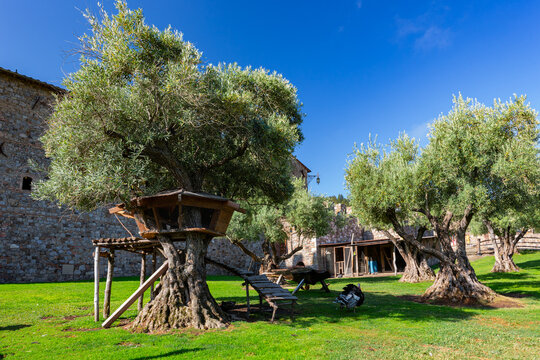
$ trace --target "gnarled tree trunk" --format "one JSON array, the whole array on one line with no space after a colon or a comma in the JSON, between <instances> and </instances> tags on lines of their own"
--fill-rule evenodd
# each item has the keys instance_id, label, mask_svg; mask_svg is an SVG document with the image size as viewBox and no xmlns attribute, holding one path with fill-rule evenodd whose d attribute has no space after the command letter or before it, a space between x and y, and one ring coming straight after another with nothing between
<instances>
[{"instance_id":1,"label":"gnarled tree trunk","mask_svg":"<svg viewBox=\"0 0 540 360\"><path fill-rule=\"evenodd\" d=\"M442 252L439 257L440 263L440 269L432 286L430 286L422 296L423 300L430 301L437 301L450 302L462 304L486 304L490 302L495 298L496 294L493 290L483 284L478 280L474 270L471 265L466 254L465 232L472 215L467 213L460 222L457 232L457 248L455 252L451 245L451 236L445 223L449 225L450 217L441 224L435 224L437 235L441 244Z\"/></svg>"},{"instance_id":2,"label":"gnarled tree trunk","mask_svg":"<svg viewBox=\"0 0 540 360\"><path fill-rule=\"evenodd\" d=\"M163 253L169 265L168 272L163 276L161 290L153 300L147 304L132 323L131 328L138 331L155 332L190 327L201 329L221 328L228 325L228 316L220 308L210 293L206 281L205 257L211 238L201 233L190 232L187 236L185 248L179 251L170 239L162 236L158 237L163 249ZM190 227L201 227L200 210L196 208L192 208L185 213L184 222Z\"/></svg>"},{"instance_id":3,"label":"gnarled tree trunk","mask_svg":"<svg viewBox=\"0 0 540 360\"><path fill-rule=\"evenodd\" d=\"M509 227L503 230L498 229L497 234L491 222L485 219L484 223L487 227L494 250L494 254L495 262L491 272L516 272L521 269L513 262L513 255L515 255L517 243L522 239L526 232L525 228L516 236ZM500 244L496 241L498 236Z\"/></svg>"},{"instance_id":4,"label":"gnarled tree trunk","mask_svg":"<svg viewBox=\"0 0 540 360\"><path fill-rule=\"evenodd\" d=\"M439 301L463 304L483 304L491 302L495 298L496 293L477 279L475 272L468 260L466 253L465 233L473 215L473 208L470 204L466 209L462 218L455 225L457 237L457 250L452 249L450 229L453 215L450 211L441 218L433 216L428 209L417 209L416 211L426 215L437 235L440 245L440 249L424 244L420 241L421 238L410 236L399 222L393 209L389 209L388 215L396 231L401 237L424 253L436 257L440 262L440 269L432 286L428 288L421 298L426 301Z\"/></svg>"},{"instance_id":5,"label":"gnarled tree trunk","mask_svg":"<svg viewBox=\"0 0 540 360\"><path fill-rule=\"evenodd\" d=\"M462 304L479 304L488 303L492 301L496 295L493 290L481 283L477 278L472 268L464 267L463 264L447 262L445 261L440 263L440 269L436 276L434 283L426 291L421 298L426 301L440 301L457 303Z\"/></svg>"},{"instance_id":6,"label":"gnarled tree trunk","mask_svg":"<svg viewBox=\"0 0 540 360\"><path fill-rule=\"evenodd\" d=\"M385 235L390 239L404 260L406 264L403 275L399 281L404 282L414 283L433 280L435 278L435 274L431 268L430 268L424 255L413 246L403 240L396 238L393 234L388 231L384 230ZM420 229L418 230L421 231L420 238L422 238L424 231Z\"/></svg>"}]
</instances>

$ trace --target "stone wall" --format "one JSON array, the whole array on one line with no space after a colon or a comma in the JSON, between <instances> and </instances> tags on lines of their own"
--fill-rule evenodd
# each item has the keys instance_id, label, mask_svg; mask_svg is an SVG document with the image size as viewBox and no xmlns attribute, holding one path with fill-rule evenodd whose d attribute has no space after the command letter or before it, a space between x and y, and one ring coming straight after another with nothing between
<instances>
[{"instance_id":1,"label":"stone wall","mask_svg":"<svg viewBox=\"0 0 540 360\"><path fill-rule=\"evenodd\" d=\"M45 120L52 111L53 93L61 89L0 69L0 228L0 282L33 282L89 279L93 277L92 239L103 237L124 237L128 235L115 218L111 216L103 209L87 214L72 212L45 201L35 201L30 196L31 191L23 189L23 182L31 187L39 177L28 165L28 160L32 158L37 164L44 165L46 161L39 139L45 128ZM117 258L115 273L120 276L135 275L139 272L139 257L122 252ZM105 269L105 260L101 264Z\"/></svg>"},{"instance_id":2,"label":"stone wall","mask_svg":"<svg viewBox=\"0 0 540 360\"><path fill-rule=\"evenodd\" d=\"M250 257L242 252L239 247L233 245L227 238L214 238L211 242L208 249L208 257L212 259L238 269L249 269L258 272L260 264L254 263ZM261 241L257 240L258 241L244 241L243 245L261 258L263 254L261 245ZM211 265L207 265L207 273L213 275L231 275L222 268Z\"/></svg>"}]
</instances>

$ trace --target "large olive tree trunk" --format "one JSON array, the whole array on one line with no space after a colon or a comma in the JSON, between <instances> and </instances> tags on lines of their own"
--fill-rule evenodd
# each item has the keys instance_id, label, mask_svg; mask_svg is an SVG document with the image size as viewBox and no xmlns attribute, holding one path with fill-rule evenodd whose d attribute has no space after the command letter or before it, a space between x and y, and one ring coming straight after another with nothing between
<instances>
[{"instance_id":1,"label":"large olive tree trunk","mask_svg":"<svg viewBox=\"0 0 540 360\"><path fill-rule=\"evenodd\" d=\"M480 282L472 269L458 262L454 263L445 261L441 261L440 265L440 269L436 276L434 283L426 290L421 299L428 301L439 301L463 304L477 304L488 303L494 299L495 293L489 288Z\"/></svg>"},{"instance_id":2,"label":"large olive tree trunk","mask_svg":"<svg viewBox=\"0 0 540 360\"><path fill-rule=\"evenodd\" d=\"M431 219L437 234L441 247L441 251L436 250L432 253L440 259L440 269L432 286L427 289L422 298L427 301L439 301L463 304L485 304L490 302L495 298L496 294L493 290L481 283L478 279L473 268L470 263L466 254L466 248L465 233L472 217L472 209L469 207L464 216L457 225L456 236L457 247L455 251L452 247L452 239L449 230L452 214L448 212L441 222L434 218Z\"/></svg>"},{"instance_id":3,"label":"large olive tree trunk","mask_svg":"<svg viewBox=\"0 0 540 360\"><path fill-rule=\"evenodd\" d=\"M388 231L384 230L383 232L392 242L404 260L406 265L404 270L403 275L399 281L404 282L414 283L433 280L435 278L435 274L428 264L424 254L415 247L407 242L396 237ZM419 228L420 236L420 240L423 236L424 230Z\"/></svg>"},{"instance_id":4,"label":"large olive tree trunk","mask_svg":"<svg viewBox=\"0 0 540 360\"><path fill-rule=\"evenodd\" d=\"M517 235L508 228L501 230L495 231L493 224L489 221L485 219L484 223L487 227L494 250L494 254L495 262L491 272L516 272L521 269L513 262L513 256L516 252L517 243L523 238L527 230L523 228L518 235ZM499 237L500 245L497 240Z\"/></svg>"},{"instance_id":5,"label":"large olive tree trunk","mask_svg":"<svg viewBox=\"0 0 540 360\"><path fill-rule=\"evenodd\" d=\"M133 330L155 332L188 327L203 329L220 328L228 325L228 316L220 308L210 293L206 281L205 257L211 238L203 234L191 232L187 235L184 249L178 250L171 240L162 236L158 238L163 248L163 253L169 265L168 270L162 280L161 290L153 300L147 304L137 317L131 326ZM201 227L200 210L196 208L192 208L185 214L184 223L189 227Z\"/></svg>"},{"instance_id":6,"label":"large olive tree trunk","mask_svg":"<svg viewBox=\"0 0 540 360\"><path fill-rule=\"evenodd\" d=\"M433 216L427 209L416 209L422 214L426 215L438 237L440 248L426 245L414 237L410 236L399 222L390 208L388 215L397 233L408 242L424 253L436 257L440 262L440 269L436 276L434 283L425 292L422 297L424 301L432 301L462 304L483 304L491 302L495 298L496 293L477 279L475 272L467 258L466 251L465 233L472 218L473 214L472 206L468 206L465 211L463 217L453 225L454 232L457 236L457 250L452 248L450 227L452 223L453 214L449 211L441 218Z\"/></svg>"}]
</instances>

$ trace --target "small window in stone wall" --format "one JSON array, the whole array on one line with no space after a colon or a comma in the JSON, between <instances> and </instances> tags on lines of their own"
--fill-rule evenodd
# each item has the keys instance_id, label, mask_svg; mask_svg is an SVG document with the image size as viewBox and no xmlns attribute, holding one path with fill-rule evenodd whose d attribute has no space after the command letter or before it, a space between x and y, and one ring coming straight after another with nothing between
<instances>
[{"instance_id":1,"label":"small window in stone wall","mask_svg":"<svg viewBox=\"0 0 540 360\"><path fill-rule=\"evenodd\" d=\"M32 183L32 178L30 177L24 177L23 179L22 186L22 190L26 190L31 191Z\"/></svg>"}]
</instances>

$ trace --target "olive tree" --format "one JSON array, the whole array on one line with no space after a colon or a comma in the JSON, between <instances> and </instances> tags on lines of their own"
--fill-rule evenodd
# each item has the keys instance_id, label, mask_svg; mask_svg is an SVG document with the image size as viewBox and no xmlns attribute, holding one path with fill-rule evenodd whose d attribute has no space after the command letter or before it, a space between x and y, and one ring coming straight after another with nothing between
<instances>
[{"instance_id":1,"label":"olive tree","mask_svg":"<svg viewBox=\"0 0 540 360\"><path fill-rule=\"evenodd\" d=\"M520 271L512 259L517 245L529 229L540 227L540 161L538 143L539 134L536 113L529 111L523 111L521 116L513 120L520 123L514 124L515 130L509 131L507 127L501 127L501 133L493 140L499 142L503 150L498 153L498 158L490 175L488 198L479 211L476 222L482 224L482 230L487 230L493 246L495 261L492 272L505 272ZM522 111L518 107L515 111Z\"/></svg>"},{"instance_id":2,"label":"olive tree","mask_svg":"<svg viewBox=\"0 0 540 360\"><path fill-rule=\"evenodd\" d=\"M56 200L58 204L83 210L91 210L109 203L123 201L127 204L132 197L153 194L163 189L180 188L195 192L203 191L237 199L248 198L257 193L272 199L289 197L293 189L289 176L289 161L294 148L302 139L301 129L302 114L295 87L280 75L261 69L242 68L235 64L202 64L201 53L178 32L168 28L162 31L146 24L141 10L131 11L124 2L117 1L117 14L110 15L102 11L99 17L87 13L92 33L81 37L80 68L63 81L68 93L58 100L42 140L50 165L47 170L47 179L37 186L36 198ZM139 313L132 328L148 331L187 327L212 328L226 326L229 317L220 309L206 285L205 256L211 237L190 231L181 252L167 237L158 237L169 265L160 294ZM184 217L185 226L194 228L201 227L201 209L190 207Z\"/></svg>"},{"instance_id":3,"label":"olive tree","mask_svg":"<svg viewBox=\"0 0 540 360\"><path fill-rule=\"evenodd\" d=\"M429 225L424 219L413 212L408 205L415 200L417 158L419 154L418 145L414 140L403 134L387 147L370 140L368 144L363 144L355 150L353 157L349 163L346 172L346 182L351 195L351 201L354 213L362 224L382 230L392 242L404 260L406 265L400 281L407 282L415 282L433 280L435 276L434 272L428 265L424 254L411 244L411 237L420 242ZM398 237L391 229L398 230L400 233Z\"/></svg>"},{"instance_id":4,"label":"olive tree","mask_svg":"<svg viewBox=\"0 0 540 360\"><path fill-rule=\"evenodd\" d=\"M460 97L454 98L454 108L446 115L442 115L431 125L430 142L410 166L409 180L404 182L398 172L385 184L383 191L387 191L396 186L408 196L402 196L403 202L387 208L383 218L392 224L394 229L404 240L424 253L440 260L440 269L433 284L422 297L427 300L444 300L463 303L484 303L493 300L496 294L486 286L479 282L466 254L466 233L474 215L482 213L496 191L512 193L516 191L510 183L518 180L531 182L535 180L520 172L512 171L512 162L502 160L511 143L525 139L531 141L532 128L537 126L536 114L525 102L525 97L517 97L512 101L504 103L497 100L491 108L472 100ZM401 218L420 217L436 232L439 246L434 247L423 243L417 238L408 236ZM351 189L355 188L357 174L348 179ZM372 166L379 167L379 160L374 160ZM502 173L506 177L501 181L496 180ZM355 170L354 158L349 168ZM453 249L452 241L455 237L457 246ZM404 162L398 155L396 162ZM496 181L499 188L492 187Z\"/></svg>"},{"instance_id":5,"label":"olive tree","mask_svg":"<svg viewBox=\"0 0 540 360\"><path fill-rule=\"evenodd\" d=\"M278 267L284 261L288 259L303 249L303 241L306 237L323 236L328 233L333 216L332 210L326 206L324 198L319 196L315 196L306 189L301 179L295 179L294 183L295 191L289 200L281 203L273 203L260 198L241 203L247 210L246 215L234 214L227 233L229 240L255 261L261 264L261 271L265 272ZM246 240L261 240L261 244L263 256L261 257L248 249L242 242ZM278 247L295 236L299 239L298 245L286 254L279 254Z\"/></svg>"}]
</instances>

